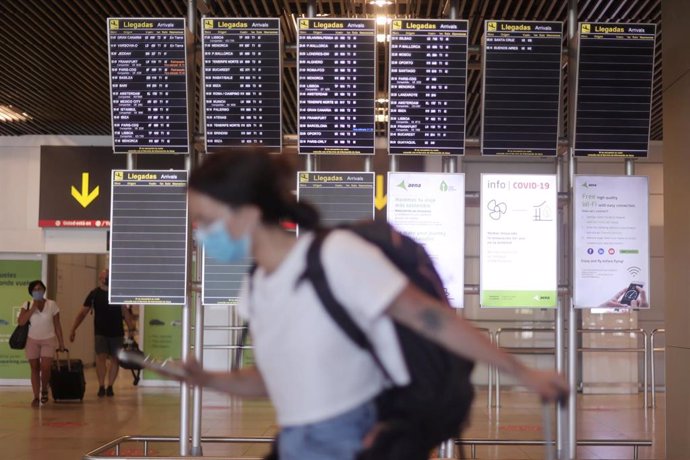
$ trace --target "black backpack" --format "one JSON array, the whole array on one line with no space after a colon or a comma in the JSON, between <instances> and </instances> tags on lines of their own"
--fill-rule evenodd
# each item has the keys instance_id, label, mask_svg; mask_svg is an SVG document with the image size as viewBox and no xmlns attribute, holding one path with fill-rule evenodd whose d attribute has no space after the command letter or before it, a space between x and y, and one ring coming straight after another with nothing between
<instances>
[{"instance_id":1,"label":"black backpack","mask_svg":"<svg viewBox=\"0 0 690 460\"><path fill-rule=\"evenodd\" d=\"M394 323L399 342L412 382L404 387L395 386L382 392L377 399L378 421L383 427L372 447L358 455L358 460L426 460L431 450L443 442L458 436L467 418L475 392L469 378L475 363L454 354L400 323ZM365 222L339 227L353 232L381 250L389 260L419 288L435 298L448 303L445 289L430 257L422 245L397 231L387 223ZM320 257L321 248L330 231L318 231L307 252L307 268L300 279L311 282L319 298L330 315L351 340L372 355L384 374L388 375L366 335L352 319L347 311L335 298L327 282Z\"/></svg>"},{"instance_id":2,"label":"black backpack","mask_svg":"<svg viewBox=\"0 0 690 460\"><path fill-rule=\"evenodd\" d=\"M133 378L133 385L138 385L141 377L141 371L144 369L141 366L127 361L118 361L121 368L131 371ZM123 344L123 350L130 353L135 353L143 357L146 355L140 349L137 342L133 339L129 340L125 340Z\"/></svg>"}]
</instances>

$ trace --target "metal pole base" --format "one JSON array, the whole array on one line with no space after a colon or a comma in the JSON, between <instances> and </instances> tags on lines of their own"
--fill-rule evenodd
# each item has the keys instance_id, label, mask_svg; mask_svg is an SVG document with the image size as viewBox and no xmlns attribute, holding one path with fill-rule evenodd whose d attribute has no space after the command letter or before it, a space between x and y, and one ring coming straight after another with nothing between
<instances>
[{"instance_id":1,"label":"metal pole base","mask_svg":"<svg viewBox=\"0 0 690 460\"><path fill-rule=\"evenodd\" d=\"M439 446L438 451L438 459L455 459L459 458L458 450L454 440L450 439L451 440L446 441Z\"/></svg>"}]
</instances>

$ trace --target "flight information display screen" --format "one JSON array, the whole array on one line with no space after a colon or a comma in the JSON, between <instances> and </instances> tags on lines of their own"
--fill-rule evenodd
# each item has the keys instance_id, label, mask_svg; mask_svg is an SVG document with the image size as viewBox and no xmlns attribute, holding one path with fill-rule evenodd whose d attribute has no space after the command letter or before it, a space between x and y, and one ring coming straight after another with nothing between
<instances>
[{"instance_id":1,"label":"flight information display screen","mask_svg":"<svg viewBox=\"0 0 690 460\"><path fill-rule=\"evenodd\" d=\"M326 227L330 227L362 220L371 220L374 216L374 204L375 182L374 173L360 172L299 172L297 189L298 199L303 200L315 206L319 212L322 224Z\"/></svg>"},{"instance_id":2,"label":"flight information display screen","mask_svg":"<svg viewBox=\"0 0 690 460\"><path fill-rule=\"evenodd\" d=\"M114 153L189 153L186 66L186 32L184 19L155 18L108 18L108 32L112 130Z\"/></svg>"},{"instance_id":3,"label":"flight information display screen","mask_svg":"<svg viewBox=\"0 0 690 460\"><path fill-rule=\"evenodd\" d=\"M561 86L563 23L556 22L500 21L490 20L485 22L485 33L483 51L483 108L481 150L483 155L557 156L558 151L558 139Z\"/></svg>"},{"instance_id":4,"label":"flight information display screen","mask_svg":"<svg viewBox=\"0 0 690 460\"><path fill-rule=\"evenodd\" d=\"M464 154L467 67L468 27L467 21L445 20L400 20L394 19L391 24L390 54L389 133L389 152L393 155L443 155Z\"/></svg>"},{"instance_id":5,"label":"flight information display screen","mask_svg":"<svg viewBox=\"0 0 690 460\"><path fill-rule=\"evenodd\" d=\"M376 27L374 19L298 19L298 84L299 154L326 154L373 155L375 151L376 48Z\"/></svg>"},{"instance_id":6,"label":"flight information display screen","mask_svg":"<svg viewBox=\"0 0 690 460\"><path fill-rule=\"evenodd\" d=\"M203 62L205 113L206 152L211 153L228 147L259 146L280 150L282 143L281 118L281 57L280 18L259 19L251 18L203 18Z\"/></svg>"},{"instance_id":7,"label":"flight information display screen","mask_svg":"<svg viewBox=\"0 0 690 460\"><path fill-rule=\"evenodd\" d=\"M241 287L243 281L253 264L251 257L237 263L229 263L218 261L204 252L202 284L202 302L204 306L215 305L236 305L238 300Z\"/></svg>"},{"instance_id":8,"label":"flight information display screen","mask_svg":"<svg viewBox=\"0 0 690 460\"><path fill-rule=\"evenodd\" d=\"M113 304L159 304L182 305L186 301L187 261L187 171L123 170L112 170L112 177L109 301Z\"/></svg>"},{"instance_id":9,"label":"flight information display screen","mask_svg":"<svg viewBox=\"0 0 690 460\"><path fill-rule=\"evenodd\" d=\"M580 23L577 90L577 105L574 150L575 156L610 157L646 157L648 153L652 90L654 69L656 25L649 24Z\"/></svg>"}]
</instances>

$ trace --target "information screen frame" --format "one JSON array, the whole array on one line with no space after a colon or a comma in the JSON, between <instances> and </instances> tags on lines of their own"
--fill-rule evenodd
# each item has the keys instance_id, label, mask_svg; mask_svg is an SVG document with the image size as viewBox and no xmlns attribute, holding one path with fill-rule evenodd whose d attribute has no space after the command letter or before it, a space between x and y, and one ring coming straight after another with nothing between
<instances>
[{"instance_id":1,"label":"information screen frame","mask_svg":"<svg viewBox=\"0 0 690 460\"><path fill-rule=\"evenodd\" d=\"M183 297L172 301L166 300L162 297L152 296L144 296L119 299L113 299L113 290L116 290L118 271L113 269L113 261L116 256L115 251L117 245L116 238L119 223L115 220L115 211L114 200L117 182L146 182L154 186L167 182L169 187L186 187L189 172L185 170L112 170L111 188L110 241L109 265L110 279L108 294L109 303L116 305L136 304L143 305L159 305L174 306L187 304L188 298L188 291L187 286L188 282L189 230L189 213L187 195L185 190L184 211L185 228L184 239L184 262ZM182 178L168 178L164 175L177 175ZM141 248L128 248L132 250ZM152 175L157 177L150 179ZM140 175L144 177L135 176Z\"/></svg>"},{"instance_id":2,"label":"information screen frame","mask_svg":"<svg viewBox=\"0 0 690 460\"><path fill-rule=\"evenodd\" d=\"M391 40L388 49L388 94L389 116L387 130L388 149L389 155L414 156L444 156L457 157L465 155L466 145L467 121L467 98L469 43L469 21L465 20L445 19L394 19L390 31ZM415 138L415 146L410 148L402 147L396 147L394 153L394 149L391 145L391 129L393 114L392 80L393 78L393 40L394 30L398 30L402 33L429 32L426 30L415 30L403 27L408 23L453 23L464 24L464 30L459 30L456 32L465 32L466 36L464 65L465 69L464 79L463 106L463 125L462 140L460 144L457 148L458 152L454 152L448 147L446 152L441 149L426 149L417 145L419 139ZM396 28L395 22L400 22L400 28ZM455 32L451 30L443 31L445 33Z\"/></svg>"},{"instance_id":3,"label":"information screen frame","mask_svg":"<svg viewBox=\"0 0 690 460\"><path fill-rule=\"evenodd\" d=\"M356 175L367 176L371 176L371 219L374 219L375 214L376 175L374 172L356 171L319 172L305 171L298 171L296 175L296 195L298 201L303 198L301 191L304 186L302 184L314 182L308 179L312 175L323 175L323 183L331 183L329 184L348 182L343 180L337 180L338 176ZM355 222L362 219L354 219L352 220L342 221L344 222ZM318 208L318 204L312 202L308 202L311 204ZM357 182L350 182L354 185ZM306 176L306 182L304 179Z\"/></svg>"},{"instance_id":4,"label":"information screen frame","mask_svg":"<svg viewBox=\"0 0 690 460\"><path fill-rule=\"evenodd\" d=\"M108 65L109 79L110 113L113 152L117 154L190 154L190 136L189 132L190 120L189 110L188 87L187 36L186 18L146 18L138 17L134 18L112 17L107 17L107 24ZM121 149L116 146L115 137L115 123L112 62L111 35L113 30L118 30L120 27L120 21L129 21L133 23L147 23L147 21L161 22L182 21L182 30L184 53L184 93L185 141L184 150L169 150L161 149L154 151L150 149L144 149L142 145L134 149ZM179 26L174 28L166 28L160 30L180 30ZM138 26L130 30L136 31L140 30Z\"/></svg>"},{"instance_id":5,"label":"information screen frame","mask_svg":"<svg viewBox=\"0 0 690 460\"><path fill-rule=\"evenodd\" d=\"M315 18L302 18L298 19L297 28L297 57L296 68L297 90L297 108L298 140L297 147L299 155L321 155L326 156L337 155L360 156L375 156L376 150L376 78L378 50L377 43L377 31L375 19L371 18L332 18L328 17L323 19ZM372 47L373 57L373 74L372 83L374 88L370 103L371 103L371 115L372 119L371 128L371 152L354 151L360 148L357 147L351 148L347 147L323 146L318 149L315 146L314 151L305 151L300 141L302 138L301 117L300 117L302 102L301 92L300 87L301 83L300 78L300 47L302 31L308 32L312 29L311 25L312 21L318 21L323 24L334 23L370 23L370 27L362 28L362 30L370 30L373 38ZM346 28L341 27L340 30L346 30ZM328 30L327 27L322 30ZM369 149L369 145L365 148Z\"/></svg>"},{"instance_id":6,"label":"information screen frame","mask_svg":"<svg viewBox=\"0 0 690 460\"><path fill-rule=\"evenodd\" d=\"M557 176L552 174L514 174L484 173L481 176L480 223L480 308L548 309L557 307L558 299L558 209ZM508 214L512 220L517 213L520 217L516 220L532 222L532 230L537 230L533 222L550 223L550 234L547 228L535 237L522 228L520 233L514 225L501 232L489 228L487 222L505 220ZM523 274L533 271L536 266L546 272L550 270L550 285L526 286L526 279L519 279ZM487 232L492 232L494 240L490 245L501 246L500 250L494 248L492 254L497 254L497 260L502 258L506 267L489 269L488 252ZM525 257L529 254L533 259L537 254L544 258L537 263L532 261L529 270L523 266L525 259L518 260L520 256ZM504 286L495 286L493 281L509 279L511 282ZM547 252L544 248L548 237L552 245ZM489 193L488 189L496 189L495 194ZM544 192L540 198L536 196L537 192ZM489 272L493 278L488 282ZM535 282L533 276L529 282ZM516 204L519 199L525 200ZM546 260L545 254L551 257ZM508 196L511 202L507 202Z\"/></svg>"},{"instance_id":7,"label":"information screen frame","mask_svg":"<svg viewBox=\"0 0 690 460\"><path fill-rule=\"evenodd\" d=\"M563 79L562 70L562 46L564 23L557 21L530 21L508 20L485 20L485 34L483 38L482 55L482 80L481 103L481 123L480 150L482 156L512 156L545 157L552 158L558 155L560 128L561 122L562 96ZM556 118L553 153L536 152L537 149L502 149L506 152L499 152L487 153L485 145L486 129L485 130L486 107L486 90L487 68L487 34L493 32L511 34L518 38L527 33L533 34L540 33L549 34L551 33L559 35L558 43L559 49L559 69ZM498 30L490 31L489 23L495 23L494 29L503 23L519 25L532 25L559 26L560 30L552 32L528 30L530 31L518 30Z\"/></svg>"},{"instance_id":8,"label":"information screen frame","mask_svg":"<svg viewBox=\"0 0 690 460\"><path fill-rule=\"evenodd\" d=\"M649 181L648 176L594 175L575 175L573 183L573 212L574 216L573 235L573 303L575 308L608 311L636 311L650 309L652 280ZM616 209L618 214L633 207L639 207L646 237L639 238L639 226L635 227L638 239L634 245L643 245L642 251L646 250L646 256L634 257L636 248L621 247L621 243L608 242L597 245L586 243L587 235L581 235L582 230L586 230L582 209L594 207L608 209ZM622 307L616 304L622 300L621 293L635 283L639 284L646 295L638 300L645 300L647 305ZM632 239L630 234L624 236L625 230L629 231L637 216L626 215L624 224L614 226L629 246ZM625 268L627 275L621 270L616 270L617 266L625 263L623 258L637 259L641 266L636 265ZM619 195L637 193L631 200L634 204L620 203ZM603 286L617 286L612 291L600 296L591 294L600 290ZM610 279L599 282L594 278L597 270L602 271ZM595 297L601 299L593 305L585 299ZM613 233L611 226L607 221L608 234ZM586 254L592 262L583 263ZM626 280L614 279L621 276L626 276ZM588 272L586 280L583 275L586 268ZM612 217L603 212L600 215ZM613 184L604 184L609 180ZM625 181L631 185L625 186Z\"/></svg>"},{"instance_id":9,"label":"information screen frame","mask_svg":"<svg viewBox=\"0 0 690 460\"><path fill-rule=\"evenodd\" d=\"M452 306L456 308L464 308L466 222L465 215L466 208L465 203L466 177L464 173L408 172L388 172L388 201L386 209L386 220L402 233L411 237L424 246L434 263L444 284L445 289ZM456 207L438 212L439 204L449 204L443 195L448 197ZM422 217L409 217L416 205L425 213ZM436 190L437 201L429 202L429 190ZM460 233L451 238L444 232L451 228ZM401 219L396 220L397 201L401 203ZM417 236L426 233L426 239ZM434 222L438 226L430 226Z\"/></svg>"},{"instance_id":10,"label":"information screen frame","mask_svg":"<svg viewBox=\"0 0 690 460\"><path fill-rule=\"evenodd\" d=\"M651 35L653 43L652 49L656 50L656 24L650 23L613 23L579 22L578 27L577 81L575 88L575 114L573 140L573 156L578 157L621 158L647 158L649 154L649 144L651 136L651 113L654 89L654 69L656 61L656 54L655 50L652 54L650 77L649 109L648 116L646 148L644 152L623 149L619 150L598 149L595 151L591 149L578 149L577 144L580 101L580 83L582 40L585 29L590 30L585 34L588 36L597 35L597 26L602 26L606 28L622 28L626 31L621 34L631 36L640 35L638 32L633 33L627 32L628 28L640 27L645 28L652 27L655 33L649 34L645 33L641 35ZM607 35L613 33L618 35L622 32L599 32ZM593 25L596 32L590 32ZM614 130L619 128L611 128Z\"/></svg>"},{"instance_id":11,"label":"information screen frame","mask_svg":"<svg viewBox=\"0 0 690 460\"><path fill-rule=\"evenodd\" d=\"M282 117L282 95L283 43L281 29L280 18L223 18L203 16L202 21L203 26L201 35L202 49L202 56L201 77L204 106L204 114L203 119L205 136L204 137L204 143L205 153L212 153L215 151L229 148L236 149L242 149L257 148L282 151L283 143L282 126L283 128ZM206 83L206 38L207 34L206 21L214 21L212 29L216 29L215 25L217 21L226 21L229 23L238 23L247 22L247 27L228 28L225 30L242 30L246 31L263 30L275 30L278 38L278 66L277 70L278 86L278 120L279 128L278 145L259 144L217 145L212 145L209 151L208 108ZM249 27L251 22L264 22L262 21L275 22L275 27L256 29ZM235 115L228 111L229 115Z\"/></svg>"},{"instance_id":12,"label":"information screen frame","mask_svg":"<svg viewBox=\"0 0 690 460\"><path fill-rule=\"evenodd\" d=\"M230 296L225 300L210 301L213 297L206 296L209 292L207 276L208 260L209 257L204 250L198 252L201 256L202 264L201 293L203 306L236 306L239 300L239 295L235 297ZM247 271L241 275L240 283L242 282L249 272L249 268L253 265L250 258L246 263L242 262L232 263L224 263L218 262L218 265L229 267L246 267ZM237 291L239 294L241 287Z\"/></svg>"}]
</instances>

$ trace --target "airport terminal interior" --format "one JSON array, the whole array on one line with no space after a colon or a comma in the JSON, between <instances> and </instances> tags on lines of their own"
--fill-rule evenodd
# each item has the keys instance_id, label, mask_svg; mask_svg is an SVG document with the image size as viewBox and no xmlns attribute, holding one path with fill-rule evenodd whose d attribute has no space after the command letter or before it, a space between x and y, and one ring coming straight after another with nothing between
<instances>
[{"instance_id":1,"label":"airport terminal interior","mask_svg":"<svg viewBox=\"0 0 690 460\"><path fill-rule=\"evenodd\" d=\"M313 205L326 228L366 221L386 223L417 242L434 264L444 305L477 329L476 340L532 368L561 374L571 391L557 403L544 401L501 366L478 360L470 376L475 398L462 428L429 451L429 459L647 459L690 460L690 318L686 290L690 277L690 187L687 179L690 163L690 0L0 0L0 285L0 459L62 460L215 458L241 460L264 459L281 427L278 399L245 398L178 382L154 368L179 370L180 361L193 357L209 371L246 375L256 365L265 377L272 363L238 306L247 274L262 277L262 258L216 256L210 242L211 222L195 222L188 178L211 157L239 151L285 159L291 199ZM313 350L291 346L294 377L313 367ZM311 232L281 215L279 231L304 242ZM336 353L318 375L338 375L348 356ZM368 272L344 255L338 269ZM325 335L290 321L306 334Z\"/></svg>"}]
</instances>

